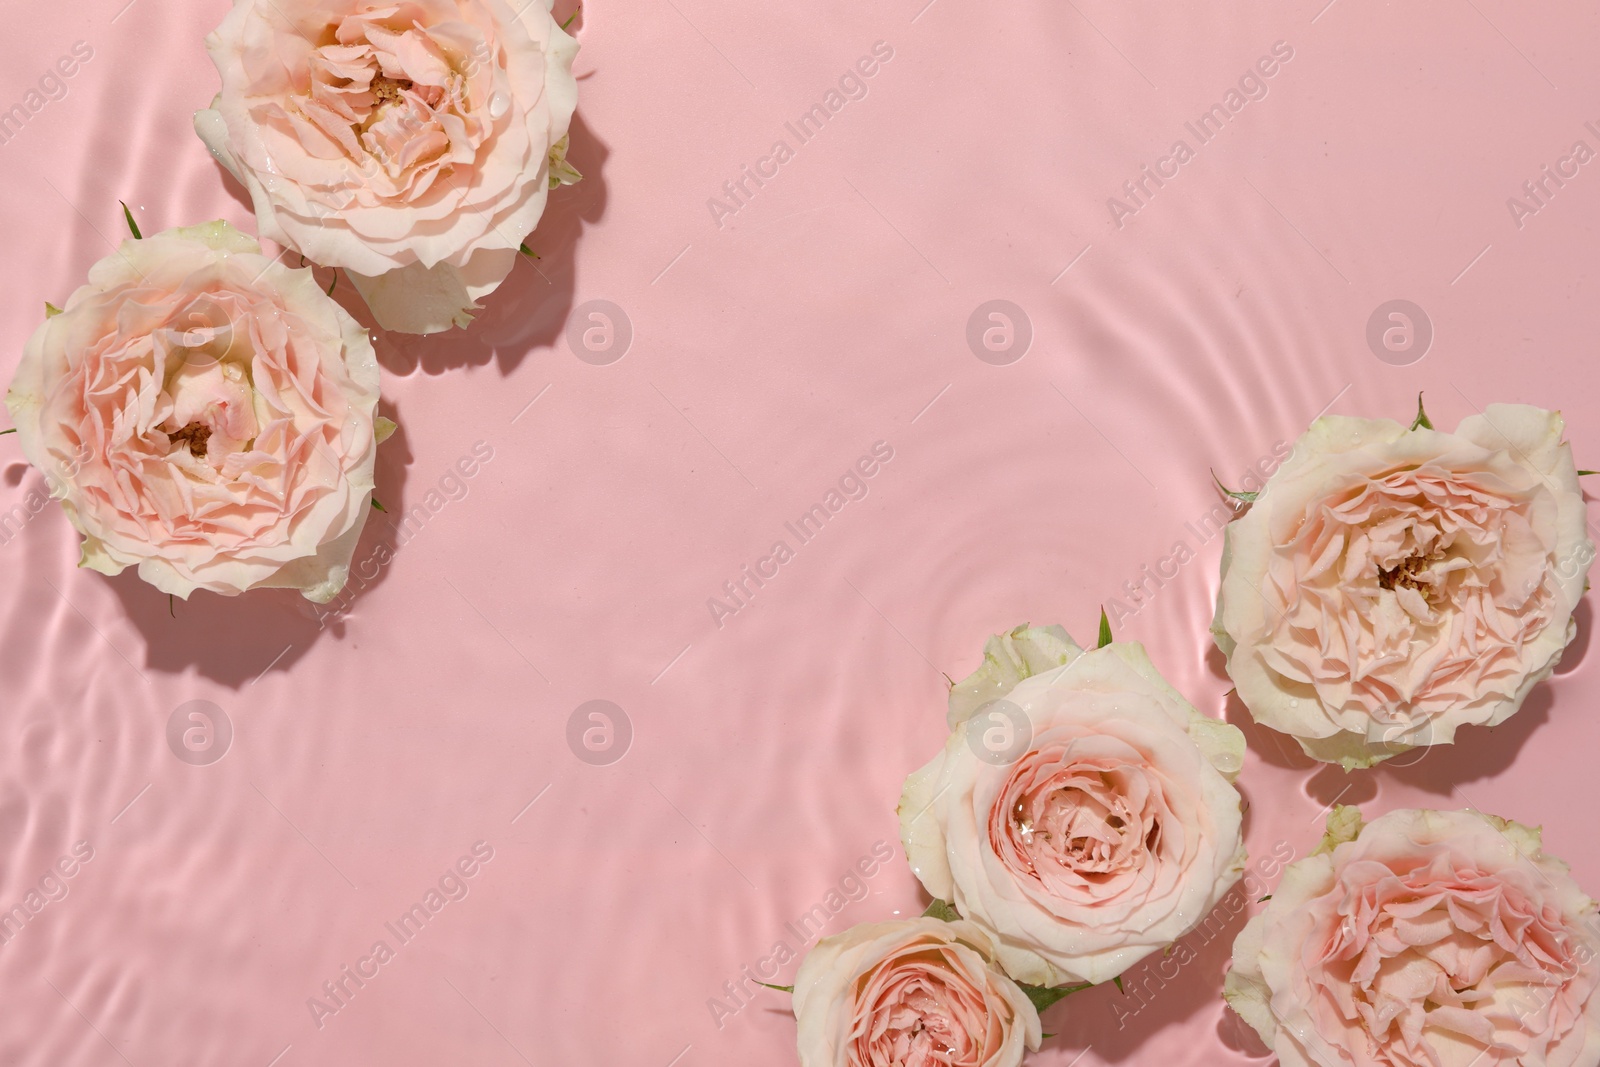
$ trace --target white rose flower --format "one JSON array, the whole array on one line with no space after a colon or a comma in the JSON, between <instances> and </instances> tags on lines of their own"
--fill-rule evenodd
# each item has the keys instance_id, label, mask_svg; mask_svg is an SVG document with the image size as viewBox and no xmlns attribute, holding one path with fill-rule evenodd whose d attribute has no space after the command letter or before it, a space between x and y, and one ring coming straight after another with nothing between
<instances>
[{"instance_id":1,"label":"white rose flower","mask_svg":"<svg viewBox=\"0 0 1600 1067\"><path fill-rule=\"evenodd\" d=\"M993 937L1001 964L1018 982L1046 986L1103 982L1181 937L1204 919L1242 874L1241 799L1232 782L1240 769L1245 742L1238 729L1200 714L1160 676L1138 643L1114 643L1092 651L1081 651L1054 627L1050 653L1068 662L1021 680L992 703L968 716L930 763L907 778L899 807L902 838L913 869L927 890ZM993 656L974 677L954 687L953 703L975 687L993 695L1000 656ZM1036 634L1010 663L1024 662L1041 646ZM1000 643L1016 652L1018 634L1015 630Z\"/></svg>"},{"instance_id":2,"label":"white rose flower","mask_svg":"<svg viewBox=\"0 0 1600 1067\"><path fill-rule=\"evenodd\" d=\"M256 241L222 221L129 240L90 269L87 282L32 334L5 400L24 452L45 477L83 541L81 565L113 576L129 566L162 591L186 598L197 588L231 596L258 587L292 587L314 602L328 602L344 586L358 538L369 515L377 441L378 362L366 331L321 290L309 269L295 269L264 256Z\"/></svg>"},{"instance_id":3,"label":"white rose flower","mask_svg":"<svg viewBox=\"0 0 1600 1067\"><path fill-rule=\"evenodd\" d=\"M1018 1067L1027 1051L1037 1049L1042 1038L1038 1014L1027 995L993 965L993 948L983 931L968 923L927 918L866 924L820 940L805 957L794 983L793 997L800 1067Z\"/></svg>"},{"instance_id":4,"label":"white rose flower","mask_svg":"<svg viewBox=\"0 0 1600 1067\"><path fill-rule=\"evenodd\" d=\"M1236 941L1223 996L1288 1067L1593 1067L1600 1063L1600 951L1595 907L1560 860L1543 852L1538 830L1471 811L1398 810L1365 825L1354 808L1339 808L1330 817L1324 842L1310 857L1289 865L1263 913L1251 919Z\"/></svg>"},{"instance_id":5,"label":"white rose flower","mask_svg":"<svg viewBox=\"0 0 1600 1067\"><path fill-rule=\"evenodd\" d=\"M1325 416L1313 425L1242 517L1227 527L1214 632L1242 701L1259 723L1294 736L1313 759L1361 768L1417 746L1453 742L1459 725L1497 725L1518 710L1531 688L1551 673L1576 629L1571 615L1584 590L1595 547L1586 535L1586 509L1560 415L1527 405L1493 405L1449 433L1387 421Z\"/></svg>"},{"instance_id":6,"label":"white rose flower","mask_svg":"<svg viewBox=\"0 0 1600 1067\"><path fill-rule=\"evenodd\" d=\"M383 328L429 334L468 324L479 300L502 284L543 213L550 186L578 179L564 158L577 92L571 69L578 45L553 21L550 0L511 4L504 0L238 0L206 44L223 84L211 107L196 114L196 131L215 156L250 192L261 233L323 265L346 269Z\"/></svg>"}]
</instances>

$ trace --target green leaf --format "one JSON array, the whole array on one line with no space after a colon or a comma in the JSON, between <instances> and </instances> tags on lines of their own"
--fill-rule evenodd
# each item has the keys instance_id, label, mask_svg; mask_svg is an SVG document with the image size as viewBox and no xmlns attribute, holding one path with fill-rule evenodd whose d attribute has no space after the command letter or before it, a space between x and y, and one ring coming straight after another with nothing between
<instances>
[{"instance_id":1,"label":"green leaf","mask_svg":"<svg viewBox=\"0 0 1600 1067\"><path fill-rule=\"evenodd\" d=\"M761 982L755 983L761 985L767 988L792 994L794 989L794 985L778 985Z\"/></svg>"},{"instance_id":2,"label":"green leaf","mask_svg":"<svg viewBox=\"0 0 1600 1067\"><path fill-rule=\"evenodd\" d=\"M524 242L519 245L519 251L523 254L532 258L537 259L541 258L528 247L525 242Z\"/></svg>"},{"instance_id":3,"label":"green leaf","mask_svg":"<svg viewBox=\"0 0 1600 1067\"><path fill-rule=\"evenodd\" d=\"M1434 429L1433 425L1427 416L1424 409L1423 402L1423 394L1419 391L1416 417L1410 427L1413 431L1419 428Z\"/></svg>"},{"instance_id":4,"label":"green leaf","mask_svg":"<svg viewBox=\"0 0 1600 1067\"><path fill-rule=\"evenodd\" d=\"M577 18L582 9L581 3L561 26L562 31L567 30Z\"/></svg>"},{"instance_id":5,"label":"green leaf","mask_svg":"<svg viewBox=\"0 0 1600 1067\"><path fill-rule=\"evenodd\" d=\"M128 227L132 235L136 239L142 239L142 234L129 209L125 202L119 201L124 210L125 220Z\"/></svg>"},{"instance_id":6,"label":"green leaf","mask_svg":"<svg viewBox=\"0 0 1600 1067\"><path fill-rule=\"evenodd\" d=\"M1018 982L1018 987L1026 994L1038 1013L1042 1013L1048 1008L1068 995L1091 987L1094 983L1084 983L1073 985L1053 987L1033 986Z\"/></svg>"},{"instance_id":7,"label":"green leaf","mask_svg":"<svg viewBox=\"0 0 1600 1067\"><path fill-rule=\"evenodd\" d=\"M958 921L962 917L951 903L937 899L932 901L926 910L922 913L922 917L933 917L948 922Z\"/></svg>"},{"instance_id":8,"label":"green leaf","mask_svg":"<svg viewBox=\"0 0 1600 1067\"><path fill-rule=\"evenodd\" d=\"M1234 491L1229 489L1222 483L1213 470L1212 472L1214 481L1220 491L1227 497L1245 503L1254 503L1259 496L1259 492Z\"/></svg>"},{"instance_id":9,"label":"green leaf","mask_svg":"<svg viewBox=\"0 0 1600 1067\"><path fill-rule=\"evenodd\" d=\"M372 497L370 502L373 508L382 512L387 513L387 509L378 501L376 497Z\"/></svg>"},{"instance_id":10,"label":"green leaf","mask_svg":"<svg viewBox=\"0 0 1600 1067\"><path fill-rule=\"evenodd\" d=\"M61 308L56 307L47 301L45 305L47 319L52 318L63 313Z\"/></svg>"},{"instance_id":11,"label":"green leaf","mask_svg":"<svg viewBox=\"0 0 1600 1067\"><path fill-rule=\"evenodd\" d=\"M1108 618L1103 607L1102 608L1099 629L1097 648L1103 648L1112 643L1112 634Z\"/></svg>"}]
</instances>

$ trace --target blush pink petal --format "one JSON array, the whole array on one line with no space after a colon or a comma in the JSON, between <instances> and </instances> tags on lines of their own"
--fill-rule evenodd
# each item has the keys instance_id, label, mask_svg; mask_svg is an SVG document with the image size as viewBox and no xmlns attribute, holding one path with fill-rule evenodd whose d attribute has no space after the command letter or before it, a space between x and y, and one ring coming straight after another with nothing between
<instances>
[{"instance_id":1,"label":"blush pink petal","mask_svg":"<svg viewBox=\"0 0 1600 1067\"><path fill-rule=\"evenodd\" d=\"M1289 867L1267 906L1239 935L1224 995L1286 1064L1376 1067L1594 1067L1600 1060L1600 924L1594 903L1579 890L1564 865L1543 853L1536 830L1470 812L1393 811L1353 834L1332 835L1316 854ZM1339 809L1332 823L1354 809Z\"/></svg>"}]
</instances>

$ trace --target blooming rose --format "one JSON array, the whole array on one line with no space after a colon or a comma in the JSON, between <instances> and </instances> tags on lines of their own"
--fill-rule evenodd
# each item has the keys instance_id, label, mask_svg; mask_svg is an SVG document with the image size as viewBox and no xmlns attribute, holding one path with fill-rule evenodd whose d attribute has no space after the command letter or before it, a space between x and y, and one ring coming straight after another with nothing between
<instances>
[{"instance_id":1,"label":"blooming rose","mask_svg":"<svg viewBox=\"0 0 1600 1067\"><path fill-rule=\"evenodd\" d=\"M1289 866L1265 910L1249 922L1237 939L1224 996L1273 1049L1284 1067L1510 1067L1593 1067L1600 1062L1600 998L1593 996L1600 977L1595 904L1581 892L1562 862L1542 852L1539 831L1474 812L1397 810L1365 826L1353 808L1339 808L1329 818L1329 832L1316 853Z\"/></svg>"},{"instance_id":2,"label":"blooming rose","mask_svg":"<svg viewBox=\"0 0 1600 1067\"><path fill-rule=\"evenodd\" d=\"M551 0L395 0L235 0L235 7L206 42L223 84L211 107L196 114L195 129L221 163L245 185L253 200L261 233L323 265L345 268L383 328L412 333L434 333L470 323L477 300L500 286L542 214L550 186L579 177L565 162L567 134L577 95L571 67L578 46L551 18Z\"/></svg>"},{"instance_id":3,"label":"blooming rose","mask_svg":"<svg viewBox=\"0 0 1600 1067\"><path fill-rule=\"evenodd\" d=\"M970 923L925 917L909 920L864 924L818 941L802 962L793 988L793 1007L797 1021L799 1059L802 1067L1017 1067L1027 1050L1037 1050L1042 1037L1038 1014L1023 990L992 966L993 948L984 932Z\"/></svg>"},{"instance_id":4,"label":"blooming rose","mask_svg":"<svg viewBox=\"0 0 1600 1067\"><path fill-rule=\"evenodd\" d=\"M1002 650L1027 635L1023 659L1063 658L1066 664L1022 679L956 728L937 757L906 780L899 808L902 839L914 871L932 896L947 901L994 939L1002 967L1018 981L1043 986L1105 981L1182 936L1206 917L1243 872L1240 797L1232 784L1241 766L1245 739L1235 727L1202 716L1159 675L1140 644L1116 643L1084 653L1056 628L1000 638ZM952 704L963 699L980 675L996 671L988 657L976 676L954 686ZM1047 638L1052 652L1037 655Z\"/></svg>"},{"instance_id":5,"label":"blooming rose","mask_svg":"<svg viewBox=\"0 0 1600 1067\"><path fill-rule=\"evenodd\" d=\"M160 590L185 597L197 587L229 595L260 586L297 588L311 601L327 601L343 586L356 542L368 514L375 456L374 412L379 390L376 357L366 332L319 288L309 269L292 269L264 257L257 243L222 221L131 240L91 269L88 282L31 336L6 401L27 458L44 473L75 528L83 535L82 565L114 576L130 565Z\"/></svg>"},{"instance_id":6,"label":"blooming rose","mask_svg":"<svg viewBox=\"0 0 1600 1067\"><path fill-rule=\"evenodd\" d=\"M1241 699L1257 722L1295 736L1309 756L1349 768L1367 766L1418 745L1451 743L1460 724L1499 724L1518 709L1532 686L1550 674L1575 631L1573 616L1595 550L1585 533L1585 508L1560 415L1529 406L1493 405L1482 415L1465 418L1453 434L1386 421L1327 416L1314 423L1244 516L1227 527L1214 631Z\"/></svg>"}]
</instances>

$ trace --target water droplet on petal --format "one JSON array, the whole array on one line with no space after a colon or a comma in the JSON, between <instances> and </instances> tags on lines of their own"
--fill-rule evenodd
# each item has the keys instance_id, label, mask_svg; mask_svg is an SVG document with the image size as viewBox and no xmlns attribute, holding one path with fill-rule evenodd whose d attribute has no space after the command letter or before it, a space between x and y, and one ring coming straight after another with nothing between
<instances>
[{"instance_id":1,"label":"water droplet on petal","mask_svg":"<svg viewBox=\"0 0 1600 1067\"><path fill-rule=\"evenodd\" d=\"M510 106L510 98L503 92L496 91L490 98L488 108L489 115L493 119L498 119L506 113Z\"/></svg>"}]
</instances>

